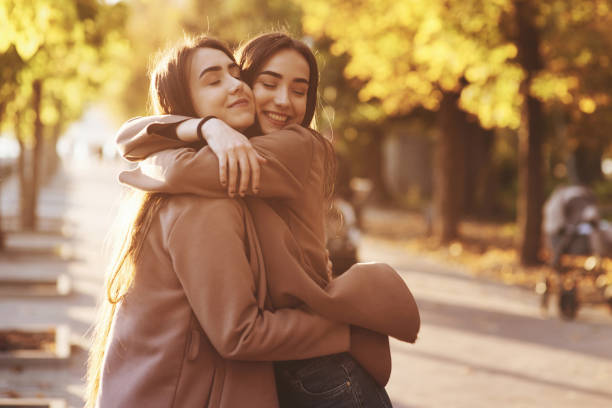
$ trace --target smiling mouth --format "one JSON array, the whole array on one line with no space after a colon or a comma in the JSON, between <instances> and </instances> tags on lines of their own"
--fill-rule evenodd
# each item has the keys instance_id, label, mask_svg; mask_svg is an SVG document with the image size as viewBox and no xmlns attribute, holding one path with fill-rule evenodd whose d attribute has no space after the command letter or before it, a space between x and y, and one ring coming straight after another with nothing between
<instances>
[{"instance_id":1,"label":"smiling mouth","mask_svg":"<svg viewBox=\"0 0 612 408\"><path fill-rule=\"evenodd\" d=\"M283 126L289 121L290 117L287 115L274 112L266 111L264 113L267 118L274 124L278 126Z\"/></svg>"},{"instance_id":2,"label":"smiling mouth","mask_svg":"<svg viewBox=\"0 0 612 408\"><path fill-rule=\"evenodd\" d=\"M243 98L242 98L238 100L229 105L229 108L240 107L244 107L249 105L249 101L247 99Z\"/></svg>"}]
</instances>

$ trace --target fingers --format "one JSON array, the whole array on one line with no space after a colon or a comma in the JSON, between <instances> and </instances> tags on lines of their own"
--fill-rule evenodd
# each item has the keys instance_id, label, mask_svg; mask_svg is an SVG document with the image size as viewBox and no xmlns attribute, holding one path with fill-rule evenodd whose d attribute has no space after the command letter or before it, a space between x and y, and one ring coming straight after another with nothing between
<instances>
[{"instance_id":1,"label":"fingers","mask_svg":"<svg viewBox=\"0 0 612 408\"><path fill-rule=\"evenodd\" d=\"M236 190L238 172L236 156L237 155L229 153L228 156L228 171L229 175L228 180L228 193L230 197L234 197Z\"/></svg>"},{"instance_id":2,"label":"fingers","mask_svg":"<svg viewBox=\"0 0 612 408\"><path fill-rule=\"evenodd\" d=\"M225 154L219 156L220 181L223 186L227 186L229 196L234 197L236 193L241 196L245 196L249 187L250 182L253 193L258 194L261 175L261 167L260 163L264 163L268 161L262 156L249 144L235 145L227 149Z\"/></svg>"},{"instance_id":3,"label":"fingers","mask_svg":"<svg viewBox=\"0 0 612 408\"><path fill-rule=\"evenodd\" d=\"M258 158L258 154L253 150L250 150L247 156L250 164L251 172L251 184L253 193L257 194L259 192L260 174L260 166Z\"/></svg>"},{"instance_id":4,"label":"fingers","mask_svg":"<svg viewBox=\"0 0 612 408\"><path fill-rule=\"evenodd\" d=\"M220 184L223 186L227 186L227 155L223 154L218 158L219 162L219 168Z\"/></svg>"},{"instance_id":5,"label":"fingers","mask_svg":"<svg viewBox=\"0 0 612 408\"><path fill-rule=\"evenodd\" d=\"M246 193L249 184L250 174L250 170L249 159L243 149L238 152L238 161L240 169L240 178L239 193L243 198Z\"/></svg>"}]
</instances>

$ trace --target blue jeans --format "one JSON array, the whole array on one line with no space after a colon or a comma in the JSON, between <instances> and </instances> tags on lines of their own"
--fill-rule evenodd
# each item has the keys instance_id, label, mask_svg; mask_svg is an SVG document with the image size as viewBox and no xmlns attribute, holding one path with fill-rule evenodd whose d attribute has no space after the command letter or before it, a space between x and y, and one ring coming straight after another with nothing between
<instances>
[{"instance_id":1,"label":"blue jeans","mask_svg":"<svg viewBox=\"0 0 612 408\"><path fill-rule=\"evenodd\" d=\"M388 408L392 407L390 400L384 388L377 384L374 380L352 357L348 352L309 359L281 362L275 362L275 371L280 408Z\"/></svg>"}]
</instances>

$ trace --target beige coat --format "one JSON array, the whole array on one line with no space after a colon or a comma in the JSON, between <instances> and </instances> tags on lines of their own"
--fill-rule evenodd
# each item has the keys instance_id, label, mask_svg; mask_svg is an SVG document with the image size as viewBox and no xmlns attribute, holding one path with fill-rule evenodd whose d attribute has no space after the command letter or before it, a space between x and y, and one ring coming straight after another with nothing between
<instances>
[{"instance_id":1,"label":"beige coat","mask_svg":"<svg viewBox=\"0 0 612 408\"><path fill-rule=\"evenodd\" d=\"M106 351L97 406L102 408L235 407L278 407L272 363L251 361L297 359L348 351L350 343L348 326L296 309L262 310L266 296L265 275L252 220L244 203L240 200L203 198L193 195L176 195L170 197L155 219L147 235L137 267L134 284L117 310Z\"/></svg>"},{"instance_id":2,"label":"beige coat","mask_svg":"<svg viewBox=\"0 0 612 408\"><path fill-rule=\"evenodd\" d=\"M268 296L266 305L268 309L305 306L322 316L341 322L363 327L414 343L420 324L418 310L410 292L399 275L389 266L382 264L358 264L330 283L326 271L323 192L322 187L324 174L323 155L324 144L309 131L298 126L291 126L282 131L251 139L254 146L268 161L263 165L259 197L267 199L247 198L247 204L253 216L254 224L265 263L265 278ZM217 158L206 146L199 150L186 148L166 150L150 157L134 170L122 173L119 179L124 183L144 190L165 192L174 194L191 193L214 198L226 197L226 190L219 183ZM130 160L140 160L161 149L178 148L182 142L156 135L154 129L162 123L152 124L144 128L136 123L125 125L119 133L118 144L123 155ZM388 364L382 357L374 364ZM382 368L389 375L391 365ZM165 117L161 121L172 121L171 117ZM369 371L382 371L379 367Z\"/></svg>"}]
</instances>

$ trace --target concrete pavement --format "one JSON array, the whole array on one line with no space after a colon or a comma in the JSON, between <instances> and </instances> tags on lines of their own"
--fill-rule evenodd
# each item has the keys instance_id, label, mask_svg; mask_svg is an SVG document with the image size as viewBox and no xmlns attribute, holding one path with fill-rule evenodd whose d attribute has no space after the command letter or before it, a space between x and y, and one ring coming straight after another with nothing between
<instances>
[{"instance_id":1,"label":"concrete pavement","mask_svg":"<svg viewBox=\"0 0 612 408\"><path fill-rule=\"evenodd\" d=\"M115 214L120 188L115 181L118 166L114 163L97 162L94 158L83 161L66 163L40 193L39 212L43 233L14 233L8 235L7 245L10 251L0 255L0 275L5 276L18 276L41 277L56 276L61 273L69 275L72 279L72 294L66 297L25 298L13 297L0 299L0 327L27 326L68 325L71 331L72 354L67 363L43 366L16 366L0 367L0 397L16 397L29 398L40 397L65 399L69 407L82 407L85 367L88 347L87 334L95 317L96 305L101 292L104 271L107 263L103 249L105 237ZM17 214L17 181L13 177L2 188L2 213L5 217Z\"/></svg>"},{"instance_id":2,"label":"concrete pavement","mask_svg":"<svg viewBox=\"0 0 612 408\"><path fill-rule=\"evenodd\" d=\"M590 407L612 407L612 317L607 310L581 309L576 322L561 321L554 312L546 316L541 315L538 297L529 290L474 278L458 267L445 266L435 262L408 256L398 245L366 237L361 246L362 260L384 260L398 269L411 289L421 310L422 326L418 341L413 345L392 341L393 369L388 389L395 407Z\"/></svg>"},{"instance_id":3,"label":"concrete pavement","mask_svg":"<svg viewBox=\"0 0 612 408\"><path fill-rule=\"evenodd\" d=\"M595 310L582 310L575 322L560 321L555 314L545 317L540 315L537 297L529 291L473 278L465 271L408 255L400 246L364 235L360 254L363 260L385 261L398 269L412 290L421 309L422 327L418 342L412 345L392 341L393 371L388 390L395 407L607 407L612 406L612 319L608 313ZM0 299L0 325L29 324L68 324L72 331L73 353L69 363L61 367L0 368L0 398L15 393L23 397L50 397L67 399L69 407L81 407L87 342L85 335L95 317L95 305L101 290L106 260L102 251L103 242L117 207L120 189L115 180L117 164L92 161L69 163L41 193L41 214L48 220L63 218L63 234L14 234L9 237L9 245L15 247L60 247L62 256L46 257L23 255L20 259L0 257L0 273L41 274L68 273L73 279L74 293L66 298L24 299ZM16 186L8 184L2 190L2 208L5 214L16 209Z\"/></svg>"}]
</instances>

